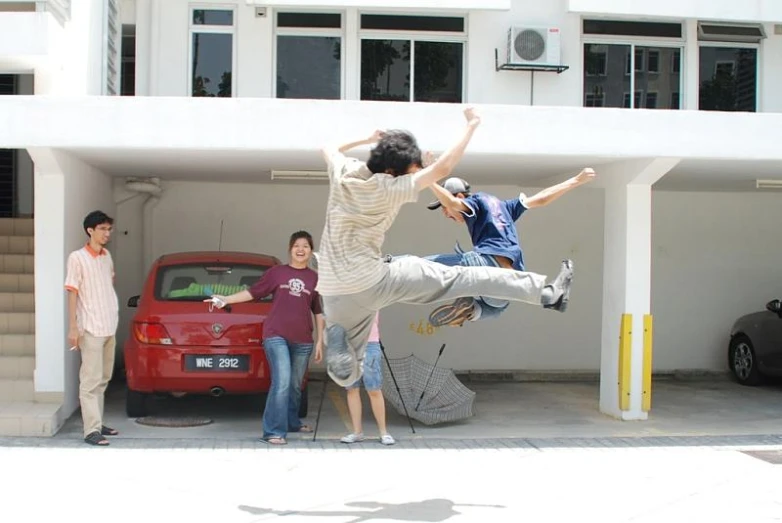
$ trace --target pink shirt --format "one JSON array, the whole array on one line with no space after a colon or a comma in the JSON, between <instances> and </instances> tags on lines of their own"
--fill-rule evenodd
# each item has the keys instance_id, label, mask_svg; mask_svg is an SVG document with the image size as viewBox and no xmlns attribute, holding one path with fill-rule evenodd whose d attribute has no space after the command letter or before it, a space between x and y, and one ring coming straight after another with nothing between
<instances>
[{"instance_id":1,"label":"pink shirt","mask_svg":"<svg viewBox=\"0 0 782 523\"><path fill-rule=\"evenodd\" d=\"M368 341L369 342L374 342L376 343L380 341L379 326L379 313L376 313Z\"/></svg>"},{"instance_id":2,"label":"pink shirt","mask_svg":"<svg viewBox=\"0 0 782 523\"><path fill-rule=\"evenodd\" d=\"M77 293L77 323L80 334L86 332L97 337L106 337L115 335L118 323L118 298L113 285L114 275L113 261L109 251L104 248L98 254L88 245L70 254L67 261L67 272L65 286L68 291Z\"/></svg>"}]
</instances>

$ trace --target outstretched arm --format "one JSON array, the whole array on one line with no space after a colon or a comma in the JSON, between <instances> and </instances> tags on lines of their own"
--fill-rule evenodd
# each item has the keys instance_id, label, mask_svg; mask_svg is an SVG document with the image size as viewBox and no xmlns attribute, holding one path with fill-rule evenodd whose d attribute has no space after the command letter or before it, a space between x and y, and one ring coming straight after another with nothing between
<instances>
[{"instance_id":1,"label":"outstretched arm","mask_svg":"<svg viewBox=\"0 0 782 523\"><path fill-rule=\"evenodd\" d=\"M467 146L471 139L474 132L480 123L480 118L475 112L473 108L469 107L464 111L467 121L467 125L462 136L459 141L441 156L431 165L421 170L414 174L415 184L418 192L429 186L448 176L462 157Z\"/></svg>"},{"instance_id":2,"label":"outstretched arm","mask_svg":"<svg viewBox=\"0 0 782 523\"><path fill-rule=\"evenodd\" d=\"M522 202L528 209L542 207L552 202L564 194L577 187L585 184L591 181L595 178L595 173L593 169L589 168L585 168L577 175L561 183L545 189L526 199Z\"/></svg>"},{"instance_id":3,"label":"outstretched arm","mask_svg":"<svg viewBox=\"0 0 782 523\"><path fill-rule=\"evenodd\" d=\"M368 145L378 142L383 135L383 131L377 130L376 129L370 137L360 140L347 143L341 146L330 146L324 147L321 151L326 162L328 163L335 153L343 154L352 149L364 145Z\"/></svg>"},{"instance_id":4,"label":"outstretched arm","mask_svg":"<svg viewBox=\"0 0 782 523\"><path fill-rule=\"evenodd\" d=\"M435 183L429 186L432 191L442 206L453 211L464 212L470 212L470 210L461 198L458 198L452 194L439 184Z\"/></svg>"}]
</instances>

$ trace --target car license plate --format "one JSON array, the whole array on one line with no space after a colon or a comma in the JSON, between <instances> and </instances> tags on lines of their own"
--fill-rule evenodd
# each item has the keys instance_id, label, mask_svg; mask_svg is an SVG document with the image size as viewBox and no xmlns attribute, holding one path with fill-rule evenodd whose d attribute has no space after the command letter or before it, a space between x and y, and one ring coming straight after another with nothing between
<instances>
[{"instance_id":1,"label":"car license plate","mask_svg":"<svg viewBox=\"0 0 782 523\"><path fill-rule=\"evenodd\" d=\"M222 372L241 371L249 371L249 355L200 355L186 354L184 361L186 371Z\"/></svg>"}]
</instances>

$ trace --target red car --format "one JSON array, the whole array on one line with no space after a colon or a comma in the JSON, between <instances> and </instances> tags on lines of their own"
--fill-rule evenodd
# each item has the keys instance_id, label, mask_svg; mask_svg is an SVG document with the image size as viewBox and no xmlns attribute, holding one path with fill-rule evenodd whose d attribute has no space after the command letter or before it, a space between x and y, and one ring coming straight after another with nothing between
<instances>
[{"instance_id":1,"label":"red car","mask_svg":"<svg viewBox=\"0 0 782 523\"><path fill-rule=\"evenodd\" d=\"M140 296L130 297L128 307L137 307L124 348L127 385L126 409L128 417L143 417L149 414L149 397L153 394L208 394L219 396L224 394L259 395L267 393L270 387L269 366L261 343L265 316L271 308L271 295L259 301L232 305L220 310L203 301L213 294L228 295L250 287L269 267L281 263L276 257L245 252L186 252L165 255L157 259L150 270ZM300 415L304 417L307 412L307 393L303 387Z\"/></svg>"}]
</instances>

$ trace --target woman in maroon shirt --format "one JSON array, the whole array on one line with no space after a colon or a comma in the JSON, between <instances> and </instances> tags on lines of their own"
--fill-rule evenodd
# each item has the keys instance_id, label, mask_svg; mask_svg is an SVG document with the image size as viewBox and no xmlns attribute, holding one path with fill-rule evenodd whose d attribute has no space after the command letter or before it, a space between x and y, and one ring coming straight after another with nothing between
<instances>
[{"instance_id":1,"label":"woman in maroon shirt","mask_svg":"<svg viewBox=\"0 0 782 523\"><path fill-rule=\"evenodd\" d=\"M322 360L324 321L319 294L315 290L318 279L318 273L308 267L313 249L313 239L307 231L299 231L290 236L289 246L290 260L288 264L273 266L250 289L228 296L215 296L227 304L247 302L273 294L272 308L263 325L263 344L271 374L271 385L263 415L263 440L272 444L285 445L288 432L311 432L312 428L302 423L298 415L301 397L301 385L314 347L316 363ZM313 341L313 314L317 325L317 341Z\"/></svg>"}]
</instances>

